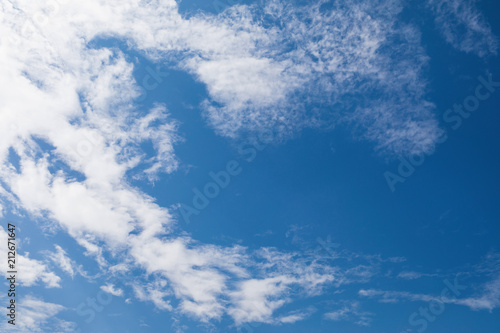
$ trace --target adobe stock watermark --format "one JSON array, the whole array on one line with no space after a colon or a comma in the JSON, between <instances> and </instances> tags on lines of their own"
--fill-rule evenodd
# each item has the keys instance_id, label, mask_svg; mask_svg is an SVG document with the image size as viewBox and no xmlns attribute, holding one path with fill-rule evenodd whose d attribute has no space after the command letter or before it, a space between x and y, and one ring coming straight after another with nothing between
<instances>
[{"instance_id":1,"label":"adobe stock watermark","mask_svg":"<svg viewBox=\"0 0 500 333\"><path fill-rule=\"evenodd\" d=\"M112 303L113 299L117 296L105 290L101 287L99 291L95 295L95 297L87 297L84 301L80 302L76 308L76 313L81 317L85 317L85 323L89 324L94 321L98 314L104 311L105 307ZM106 283L109 285L114 286L118 282L123 283L123 278L114 277ZM82 333L81 327L77 326L73 332L76 333Z\"/></svg>"},{"instance_id":2,"label":"adobe stock watermark","mask_svg":"<svg viewBox=\"0 0 500 333\"><path fill-rule=\"evenodd\" d=\"M79 316L86 316L85 322L88 323L92 322L96 316L96 312L102 312L105 306L111 303L113 299L113 295L102 290L99 290L96 295L96 297L87 297L86 301L79 304L76 310Z\"/></svg>"},{"instance_id":3,"label":"adobe stock watermark","mask_svg":"<svg viewBox=\"0 0 500 333\"><path fill-rule=\"evenodd\" d=\"M320 247L317 247L315 251L318 252L322 250L325 250L333 259L336 255L336 250L334 249L338 249L341 245L338 243L332 243L330 234L329 234L325 240L324 240L319 237L317 237L317 241L320 245Z\"/></svg>"},{"instance_id":4,"label":"adobe stock watermark","mask_svg":"<svg viewBox=\"0 0 500 333\"><path fill-rule=\"evenodd\" d=\"M86 301L79 304L76 309L77 314L81 317L86 317L85 322L88 324L95 320L96 316L96 312L99 313L103 311L105 307L111 303L113 299L113 295L102 290L99 290L96 295L96 297L87 297ZM74 331L76 333L80 333L82 332L80 327L76 327Z\"/></svg>"},{"instance_id":5,"label":"adobe stock watermark","mask_svg":"<svg viewBox=\"0 0 500 333\"><path fill-rule=\"evenodd\" d=\"M146 70L148 74L145 74L140 82L141 84L139 87L140 93L140 97L135 100L141 102L145 100L149 92L150 92L158 88L161 83L163 83L165 78L169 77L170 74L167 72L163 72L158 66L154 69L147 65Z\"/></svg>"},{"instance_id":6,"label":"adobe stock watermark","mask_svg":"<svg viewBox=\"0 0 500 333\"><path fill-rule=\"evenodd\" d=\"M414 327L417 327L417 331L420 333L424 332L428 327L429 323L434 322L438 316L444 313L446 307L445 304L456 299L462 293L459 291L467 289L466 287L458 284L457 278L456 276L453 284L448 280L444 280L444 284L447 286L441 291L440 297L433 299L428 302L427 306L419 308L418 312L414 312L410 315L408 320L410 325Z\"/></svg>"},{"instance_id":7,"label":"adobe stock watermark","mask_svg":"<svg viewBox=\"0 0 500 333\"><path fill-rule=\"evenodd\" d=\"M491 73L486 79L482 76L478 77L479 84L475 88L474 93L466 97L461 104L453 104L453 108L447 109L443 114L443 120L446 124L450 124L451 129L455 131L461 127L463 120L469 118L473 112L477 111L483 101L489 99L492 95L500 86L500 82L494 82ZM386 171L383 175L391 192L395 192L397 183L403 183L415 172L416 168L420 166L425 162L426 156L430 156L434 154L435 148L430 151L425 153L416 154L412 155L407 158L399 157L400 164L398 165L397 172ZM437 140L436 144L441 144L447 141L448 136L445 134Z\"/></svg>"},{"instance_id":8,"label":"adobe stock watermark","mask_svg":"<svg viewBox=\"0 0 500 333\"><path fill-rule=\"evenodd\" d=\"M210 179L205 185L200 188L194 187L192 191L194 195L190 204L180 203L178 208L185 223L189 223L192 215L199 215L201 211L207 208L212 200L219 196L222 190L228 187L232 178L242 173L243 167L238 160L234 159L227 162L224 169L217 172L212 171L207 174ZM258 153L264 150L273 139L272 133L260 133L256 141L252 143L243 143L239 145L237 149L238 153L243 160L249 163L255 159Z\"/></svg>"}]
</instances>

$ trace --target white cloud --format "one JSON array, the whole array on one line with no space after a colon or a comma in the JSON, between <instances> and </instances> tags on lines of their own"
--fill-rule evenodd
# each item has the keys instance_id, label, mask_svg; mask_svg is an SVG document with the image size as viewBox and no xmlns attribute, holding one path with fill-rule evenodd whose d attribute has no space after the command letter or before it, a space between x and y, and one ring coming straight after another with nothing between
<instances>
[{"instance_id":1,"label":"white cloud","mask_svg":"<svg viewBox=\"0 0 500 333\"><path fill-rule=\"evenodd\" d=\"M237 325L253 321L258 322L275 323L296 320L301 318L281 316L283 320L274 318L274 313L294 297L305 295L314 295L319 293L323 287L334 280L334 271L327 266L312 262L310 257L302 257L297 254L287 254L269 249L250 254L242 247L227 248L210 245L201 245L188 238L178 238L174 240L165 240L151 239L146 242L139 237L133 241L131 255L150 274L159 274L164 282L144 288L134 286L136 293L140 299L156 302L164 309L172 308L169 303L164 303L163 297L174 295L179 301L178 311L205 321L221 318L226 313L232 317ZM295 291L289 293L293 286Z\"/></svg>"},{"instance_id":2,"label":"white cloud","mask_svg":"<svg viewBox=\"0 0 500 333\"><path fill-rule=\"evenodd\" d=\"M408 292L376 290L372 289L365 290L363 289L358 292L360 296L372 298L378 298L380 302L389 303L395 303L404 300L429 302L435 300L439 300L446 304L454 304L468 307L472 310L487 310L491 312L493 310L500 307L500 276L497 277L483 285L480 292L468 297L456 298L455 295L443 297L439 295L417 294Z\"/></svg>"},{"instance_id":3,"label":"white cloud","mask_svg":"<svg viewBox=\"0 0 500 333\"><path fill-rule=\"evenodd\" d=\"M361 289L358 293L359 295L364 297L375 298L375 297L380 298L379 302L388 303L394 303L398 302L402 299L407 299L413 301L429 301L437 298L431 295L419 294L414 294L409 292L391 291L386 291L370 289L364 290L366 289Z\"/></svg>"},{"instance_id":4,"label":"white cloud","mask_svg":"<svg viewBox=\"0 0 500 333\"><path fill-rule=\"evenodd\" d=\"M15 277L25 286L33 286L40 282L42 282L48 288L60 287L61 278L51 271L49 269L47 265L41 261L29 258L27 254L23 255L17 252L15 259L15 268L18 273ZM2 228L0 228L0 238L3 244L6 244L8 237L7 232ZM12 270L7 267L7 261L6 259L2 266L2 274L7 277L10 275L7 271ZM2 246L0 249L0 256L7 258L8 251L7 246ZM15 250L19 252L19 247Z\"/></svg>"},{"instance_id":5,"label":"white cloud","mask_svg":"<svg viewBox=\"0 0 500 333\"><path fill-rule=\"evenodd\" d=\"M456 300L456 304L467 306L473 310L487 310L491 312L495 309L500 308L500 274L483 285L480 292L472 297L461 299Z\"/></svg>"},{"instance_id":6,"label":"white cloud","mask_svg":"<svg viewBox=\"0 0 500 333\"><path fill-rule=\"evenodd\" d=\"M38 298L31 296L26 296L21 299L16 311L16 325L14 326L8 324L3 321L0 327L9 332L13 331L11 327L15 327L15 332L22 333L62 332L74 332L76 327L74 323L62 320L56 317L55 316L60 312L66 310L63 306L57 304L46 302Z\"/></svg>"},{"instance_id":7,"label":"white cloud","mask_svg":"<svg viewBox=\"0 0 500 333\"><path fill-rule=\"evenodd\" d=\"M57 252L46 252L46 255L52 260L54 264L58 265L63 271L67 273L73 278L75 275L75 264L68 256L65 250L62 249L59 245L55 245L56 251Z\"/></svg>"},{"instance_id":8,"label":"white cloud","mask_svg":"<svg viewBox=\"0 0 500 333\"><path fill-rule=\"evenodd\" d=\"M286 293L289 284L293 282L285 276L263 279L252 279L240 283L236 291L231 294L231 298L234 305L228 309L228 313L235 321L237 325L246 322L264 322L271 323L273 320L273 312L277 309L284 305L288 300L282 296Z\"/></svg>"},{"instance_id":9,"label":"white cloud","mask_svg":"<svg viewBox=\"0 0 500 333\"><path fill-rule=\"evenodd\" d=\"M113 284L109 284L108 282L108 284L101 286L100 289L108 293L118 297L119 296L123 296L123 290L119 288L115 288Z\"/></svg>"},{"instance_id":10,"label":"white cloud","mask_svg":"<svg viewBox=\"0 0 500 333\"><path fill-rule=\"evenodd\" d=\"M418 279L425 276L426 277L435 277L439 275L437 274L433 274L423 273L412 271L401 271L397 276L397 278L399 278L407 280L413 280Z\"/></svg>"},{"instance_id":11,"label":"white cloud","mask_svg":"<svg viewBox=\"0 0 500 333\"><path fill-rule=\"evenodd\" d=\"M284 324L292 324L298 321L301 321L306 319L310 317L311 315L315 310L315 309L311 307L306 309L293 311L287 314L276 319L276 323L277 322Z\"/></svg>"},{"instance_id":12,"label":"white cloud","mask_svg":"<svg viewBox=\"0 0 500 333\"><path fill-rule=\"evenodd\" d=\"M417 279L423 276L422 275L422 274L417 272L409 271L403 271L405 272L400 272L397 277L400 278L408 280L412 280Z\"/></svg>"},{"instance_id":13,"label":"white cloud","mask_svg":"<svg viewBox=\"0 0 500 333\"><path fill-rule=\"evenodd\" d=\"M498 38L492 33L491 29L486 20L476 7L477 0L428 0L427 5L434 11L436 25L447 42L457 49L467 53L473 53L481 57L492 55L496 55L498 50Z\"/></svg>"},{"instance_id":14,"label":"white cloud","mask_svg":"<svg viewBox=\"0 0 500 333\"><path fill-rule=\"evenodd\" d=\"M324 318L328 320L337 321L350 321L360 326L369 326L372 320L373 313L362 311L360 303L357 301L345 301L340 303L344 304L337 310L330 312L324 314Z\"/></svg>"},{"instance_id":15,"label":"white cloud","mask_svg":"<svg viewBox=\"0 0 500 333\"><path fill-rule=\"evenodd\" d=\"M425 99L426 83L422 76L428 59L420 43L418 28L396 20L402 6L399 1L385 3L371 2L336 4L332 10L324 10L321 2L308 4L302 7L287 6L280 1L269 1L263 9L240 7L228 11L222 16L224 24L238 27L240 32L236 37L246 38L250 34L254 40L244 49L230 39L222 52L200 50L204 58L190 58L186 64L208 88L211 98L205 104L208 120L221 134L233 137L239 134L273 128L277 135L288 135L306 127L328 127L348 123L356 132L355 137L373 140L378 149L388 152L404 153L426 151L432 147L440 132L433 114L434 105ZM248 17L259 17L265 13L267 20L275 20L281 24L263 30L250 25Z\"/></svg>"},{"instance_id":16,"label":"white cloud","mask_svg":"<svg viewBox=\"0 0 500 333\"><path fill-rule=\"evenodd\" d=\"M75 79L65 76L82 95L89 106L87 120L97 127L98 121L122 115L130 106L126 103L137 94L130 76L132 67L120 53L106 49L87 49L85 42L101 36L125 37L133 47L146 51L151 58L159 61L163 58L174 59L180 68L188 70L207 86L210 97L205 103L208 120L221 134L231 136L274 126L281 135L305 127L330 127L341 122L355 121L354 128L359 126L360 136L375 141L380 149L398 153L426 150L432 146L438 135L437 123L432 115L433 105L425 100L425 81L422 77L422 69L428 61L421 45L417 28L396 20L402 6L399 1L337 4L331 11L325 11L320 2L297 8L272 0L258 7L235 6L218 16L196 15L186 20L178 13L175 1L154 1L144 5L131 1L119 3L90 2L83 6L72 2L60 8L40 30L44 35L58 37L40 41L40 46L51 46L54 59L46 59L55 64L62 61L77 74ZM176 165L170 154L162 154L158 148L160 160ZM265 27L259 23L263 15L277 23ZM119 106L120 112L112 111L112 106ZM162 141L170 148L169 138ZM36 8L30 8L31 14L38 12ZM83 63L85 67L75 68Z\"/></svg>"},{"instance_id":17,"label":"white cloud","mask_svg":"<svg viewBox=\"0 0 500 333\"><path fill-rule=\"evenodd\" d=\"M134 292L137 298L142 301L151 301L158 309L163 310L167 310L171 311L173 309L169 302L164 299L171 296L171 292L165 291L166 281L164 280L158 280L153 283L145 284L137 284L133 285ZM126 303L130 304L130 298L128 303L126 299Z\"/></svg>"}]
</instances>

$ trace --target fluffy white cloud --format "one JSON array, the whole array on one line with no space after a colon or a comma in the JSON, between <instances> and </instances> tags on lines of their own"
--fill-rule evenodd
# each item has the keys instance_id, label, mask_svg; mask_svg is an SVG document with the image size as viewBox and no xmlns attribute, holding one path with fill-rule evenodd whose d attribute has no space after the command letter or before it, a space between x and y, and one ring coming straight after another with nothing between
<instances>
[{"instance_id":1,"label":"fluffy white cloud","mask_svg":"<svg viewBox=\"0 0 500 333\"><path fill-rule=\"evenodd\" d=\"M112 284L109 284L108 282L108 284L101 286L100 289L106 292L115 296L123 296L123 290L119 288L114 288L116 287Z\"/></svg>"},{"instance_id":2,"label":"fluffy white cloud","mask_svg":"<svg viewBox=\"0 0 500 333\"><path fill-rule=\"evenodd\" d=\"M289 277L283 276L264 279L254 279L243 281L231 295L233 306L228 311L238 325L244 322L272 322L272 316L274 311L282 306L286 303L286 298L282 298L287 289L287 285L292 283Z\"/></svg>"}]
</instances>

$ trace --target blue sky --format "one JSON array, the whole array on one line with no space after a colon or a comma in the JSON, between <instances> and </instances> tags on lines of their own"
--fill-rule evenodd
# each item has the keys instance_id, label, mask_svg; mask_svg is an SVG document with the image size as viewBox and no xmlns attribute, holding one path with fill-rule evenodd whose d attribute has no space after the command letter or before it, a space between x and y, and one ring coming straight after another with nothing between
<instances>
[{"instance_id":1,"label":"blue sky","mask_svg":"<svg viewBox=\"0 0 500 333\"><path fill-rule=\"evenodd\" d=\"M404 1L173 1L56 1L48 3L10 1L1 5L3 37L0 41L0 144L0 243L7 243L7 223L15 223L18 266L16 327L2 320L1 332L444 332L497 332L500 325L499 173L500 71L498 64L500 25L497 19L500 7L496 1L429 0L419 3ZM6 291L0 295L2 305L9 301ZM1 253L6 262L7 251L3 245Z\"/></svg>"}]
</instances>

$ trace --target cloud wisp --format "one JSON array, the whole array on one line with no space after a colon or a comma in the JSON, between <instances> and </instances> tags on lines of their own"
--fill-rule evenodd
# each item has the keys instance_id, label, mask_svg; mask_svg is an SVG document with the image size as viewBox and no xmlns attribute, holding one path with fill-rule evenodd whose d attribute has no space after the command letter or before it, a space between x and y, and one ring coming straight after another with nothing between
<instances>
[{"instance_id":1,"label":"cloud wisp","mask_svg":"<svg viewBox=\"0 0 500 333\"><path fill-rule=\"evenodd\" d=\"M435 22L437 28L445 40L452 46L460 51L473 54L482 57L497 55L499 46L498 39L492 32L491 28L476 6L476 0L428 0L427 5L434 14Z\"/></svg>"}]
</instances>

